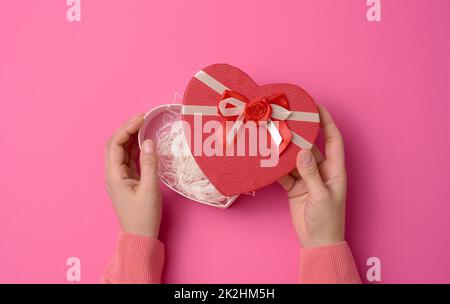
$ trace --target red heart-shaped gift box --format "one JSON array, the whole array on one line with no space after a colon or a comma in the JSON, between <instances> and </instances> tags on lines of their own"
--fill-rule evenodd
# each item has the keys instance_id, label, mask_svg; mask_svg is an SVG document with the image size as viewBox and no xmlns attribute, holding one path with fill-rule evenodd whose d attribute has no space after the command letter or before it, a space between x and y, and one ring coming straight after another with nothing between
<instances>
[{"instance_id":1,"label":"red heart-shaped gift box","mask_svg":"<svg viewBox=\"0 0 450 304\"><path fill-rule=\"evenodd\" d=\"M319 132L319 119L318 110L311 96L304 90L298 86L284 83L276 84L258 85L245 73L239 69L227 64L214 64L203 69L191 79L184 94L181 111L183 121L189 126L185 129L186 137L195 160L204 174L222 195L230 196L253 191L271 184L295 169L297 152L303 148L311 148ZM261 119L272 127L256 124L259 131L266 133L272 146L276 140L278 147L278 162L273 166L262 166L262 160L269 158L258 151L256 155L249 153L242 155L236 153L212 155L194 150L211 139L211 131L221 131L224 135L219 137L224 148L230 143L236 143L243 134L242 130L249 121ZM203 129L210 122L216 122L223 126L222 130L211 129L207 130ZM237 125L242 127L235 133L229 134ZM249 144L250 130L244 137ZM231 141L227 142L227 136L231 136ZM201 129L196 126L200 120Z\"/></svg>"}]
</instances>

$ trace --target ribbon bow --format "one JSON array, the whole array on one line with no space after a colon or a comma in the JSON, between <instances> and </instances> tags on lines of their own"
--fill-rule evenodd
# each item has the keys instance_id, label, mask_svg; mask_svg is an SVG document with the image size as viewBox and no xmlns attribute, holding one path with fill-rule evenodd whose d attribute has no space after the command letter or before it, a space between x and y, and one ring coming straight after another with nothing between
<instances>
[{"instance_id":1,"label":"ribbon bow","mask_svg":"<svg viewBox=\"0 0 450 304\"><path fill-rule=\"evenodd\" d=\"M204 71L200 71L194 76L204 84L222 96L218 106L183 105L181 111L182 115L193 115L197 114L206 115L221 115L227 120L235 120L233 126L227 136L227 142L231 143L238 134L245 122L250 121L265 121L267 129L273 140L278 147L280 153L285 149L290 142L303 149L311 149L313 144L289 129L286 123L287 120L318 123L320 121L318 113L309 112L291 111L285 94L278 94L268 97L259 97L250 101L244 96L236 92L231 90L208 74ZM278 129L274 122L277 121Z\"/></svg>"},{"instance_id":2,"label":"ribbon bow","mask_svg":"<svg viewBox=\"0 0 450 304\"><path fill-rule=\"evenodd\" d=\"M227 135L227 143L231 144L235 137L239 134L241 129L247 121L262 122L266 124L260 124L260 127L266 127L273 140L278 147L280 155L292 139L292 135L285 121L291 114L288 101L285 94L277 94L270 97L258 97L250 101L245 96L233 91L225 90L222 96L218 107L221 115L227 120L234 120L235 122L233 126ZM278 129L277 127L273 120L278 121Z\"/></svg>"}]
</instances>

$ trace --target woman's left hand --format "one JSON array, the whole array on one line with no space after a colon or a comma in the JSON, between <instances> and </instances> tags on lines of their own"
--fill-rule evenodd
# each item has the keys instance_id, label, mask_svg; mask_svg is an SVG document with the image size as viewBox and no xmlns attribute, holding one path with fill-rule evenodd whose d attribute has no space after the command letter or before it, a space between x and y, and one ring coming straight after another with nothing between
<instances>
[{"instance_id":1,"label":"woman's left hand","mask_svg":"<svg viewBox=\"0 0 450 304\"><path fill-rule=\"evenodd\" d=\"M162 199L159 186L159 180L157 174L157 156L154 143L150 140L144 141L140 153L137 141L137 133L143 122L143 114L138 114L119 128L107 143L106 152L106 189L112 201L121 225L122 231L148 237L158 238L162 212ZM140 163L141 175L139 176L136 163L138 157L140 157Z\"/></svg>"}]
</instances>

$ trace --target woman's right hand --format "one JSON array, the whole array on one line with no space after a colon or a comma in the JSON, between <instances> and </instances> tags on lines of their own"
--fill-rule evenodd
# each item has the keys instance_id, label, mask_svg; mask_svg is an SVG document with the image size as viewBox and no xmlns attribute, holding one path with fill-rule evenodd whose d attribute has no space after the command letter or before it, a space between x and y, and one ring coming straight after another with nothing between
<instances>
[{"instance_id":1,"label":"woman's right hand","mask_svg":"<svg viewBox=\"0 0 450 304\"><path fill-rule=\"evenodd\" d=\"M279 180L279 182L287 192L289 200L292 219L300 242L303 247L315 247L335 244L344 241L345 221L345 205L347 185L343 139L329 112L323 107L319 105L320 123L325 139L325 157L315 145L312 150L301 150L297 157L297 170Z\"/></svg>"}]
</instances>

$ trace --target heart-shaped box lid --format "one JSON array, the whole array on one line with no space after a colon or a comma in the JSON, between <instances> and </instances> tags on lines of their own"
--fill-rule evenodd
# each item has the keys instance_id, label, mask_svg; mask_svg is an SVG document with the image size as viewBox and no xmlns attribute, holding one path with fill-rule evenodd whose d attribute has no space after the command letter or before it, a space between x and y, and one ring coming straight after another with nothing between
<instances>
[{"instance_id":1,"label":"heart-shaped box lid","mask_svg":"<svg viewBox=\"0 0 450 304\"><path fill-rule=\"evenodd\" d=\"M319 131L319 120L318 109L310 95L300 87L292 84L278 84L258 85L245 73L237 68L227 64L213 64L199 71L190 81L184 94L181 111L185 134L195 160L203 172L218 191L227 196L250 192L269 185L295 169L297 152L301 149L310 149L314 143Z\"/></svg>"}]
</instances>

